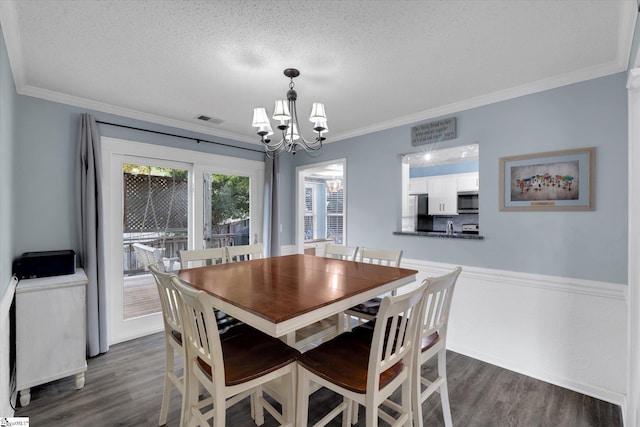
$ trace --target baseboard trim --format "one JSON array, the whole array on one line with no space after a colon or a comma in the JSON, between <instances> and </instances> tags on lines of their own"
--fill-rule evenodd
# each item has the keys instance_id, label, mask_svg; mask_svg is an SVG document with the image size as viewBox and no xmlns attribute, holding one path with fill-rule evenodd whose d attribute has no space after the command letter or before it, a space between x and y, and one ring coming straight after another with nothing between
<instances>
[{"instance_id":1,"label":"baseboard trim","mask_svg":"<svg viewBox=\"0 0 640 427\"><path fill-rule=\"evenodd\" d=\"M622 407L625 402L625 395L607 390L587 384L574 381L568 378L561 377L548 373L535 372L530 370L525 366L519 365L508 360L498 358L492 355L477 351L476 349L461 345L452 344L448 342L447 349L452 351L511 371L542 381L611 403L618 405Z\"/></svg>"}]
</instances>

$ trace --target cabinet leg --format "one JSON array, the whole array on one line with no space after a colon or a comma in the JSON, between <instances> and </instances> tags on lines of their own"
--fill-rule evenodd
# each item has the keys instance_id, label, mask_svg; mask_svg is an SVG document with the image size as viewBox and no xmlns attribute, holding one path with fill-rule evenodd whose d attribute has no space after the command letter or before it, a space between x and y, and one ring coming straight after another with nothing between
<instances>
[{"instance_id":1,"label":"cabinet leg","mask_svg":"<svg viewBox=\"0 0 640 427\"><path fill-rule=\"evenodd\" d=\"M85 384L85 373L83 372L76 374L75 385L78 390L83 388Z\"/></svg>"},{"instance_id":2,"label":"cabinet leg","mask_svg":"<svg viewBox=\"0 0 640 427\"><path fill-rule=\"evenodd\" d=\"M20 391L20 403L22 407L25 407L29 405L31 397L30 390L30 388L27 388Z\"/></svg>"}]
</instances>

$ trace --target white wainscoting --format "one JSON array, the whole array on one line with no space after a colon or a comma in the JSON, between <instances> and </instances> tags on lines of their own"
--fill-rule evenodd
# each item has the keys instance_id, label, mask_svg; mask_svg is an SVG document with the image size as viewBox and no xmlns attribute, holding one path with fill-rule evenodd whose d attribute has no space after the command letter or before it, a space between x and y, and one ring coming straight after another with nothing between
<instances>
[{"instance_id":1,"label":"white wainscoting","mask_svg":"<svg viewBox=\"0 0 640 427\"><path fill-rule=\"evenodd\" d=\"M450 350L541 380L622 406L626 397L627 377L627 285L463 266L463 270L457 284L451 308L448 344ZM428 262L405 258L401 267L419 270L418 282L429 276L436 276L451 271L455 265Z\"/></svg>"},{"instance_id":2,"label":"white wainscoting","mask_svg":"<svg viewBox=\"0 0 640 427\"><path fill-rule=\"evenodd\" d=\"M453 351L516 372L622 406L625 402L627 383L627 341L628 289L626 285L569 278L474 267L462 266L463 270L457 284L452 304L447 347ZM405 291L417 285L428 276L438 276L451 271L456 265L412 259L402 259L401 267L419 270L415 284L405 286ZM296 246L281 247L282 255L297 253Z\"/></svg>"},{"instance_id":3,"label":"white wainscoting","mask_svg":"<svg viewBox=\"0 0 640 427\"><path fill-rule=\"evenodd\" d=\"M17 280L14 276L11 280L0 302L0 416L7 417L12 417L14 414L12 403L15 407L15 400L12 391L12 383L9 368L10 330L11 326L10 321L10 309L14 297Z\"/></svg>"}]
</instances>

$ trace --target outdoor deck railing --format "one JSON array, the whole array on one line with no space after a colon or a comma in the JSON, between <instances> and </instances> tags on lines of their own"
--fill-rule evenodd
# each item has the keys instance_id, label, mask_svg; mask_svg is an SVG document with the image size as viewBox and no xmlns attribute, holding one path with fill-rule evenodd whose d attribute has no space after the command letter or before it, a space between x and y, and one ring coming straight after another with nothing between
<instances>
[{"instance_id":1,"label":"outdoor deck railing","mask_svg":"<svg viewBox=\"0 0 640 427\"><path fill-rule=\"evenodd\" d=\"M138 265L135 252L133 248L133 243L142 243L154 248L164 248L164 256L168 258L178 258L178 251L188 249L188 244L186 232L173 235L159 237L156 235L150 235L126 236L123 240L123 269L124 275L133 275L145 272L143 265ZM212 248L230 246L241 244L241 239L238 234L213 234L206 242L206 248Z\"/></svg>"}]
</instances>

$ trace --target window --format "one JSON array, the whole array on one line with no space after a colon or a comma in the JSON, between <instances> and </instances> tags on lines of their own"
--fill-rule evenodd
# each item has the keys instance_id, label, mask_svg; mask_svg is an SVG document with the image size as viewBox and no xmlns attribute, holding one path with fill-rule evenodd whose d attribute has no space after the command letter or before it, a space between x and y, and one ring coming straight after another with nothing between
<instances>
[{"instance_id":1,"label":"window","mask_svg":"<svg viewBox=\"0 0 640 427\"><path fill-rule=\"evenodd\" d=\"M305 203L304 226L304 240L311 240L315 238L314 227L315 222L314 207L314 192L312 187L306 185L305 190Z\"/></svg>"},{"instance_id":2,"label":"window","mask_svg":"<svg viewBox=\"0 0 640 427\"><path fill-rule=\"evenodd\" d=\"M327 191L326 204L326 238L335 240L336 244L343 244L343 226L344 222L343 201L344 200L342 187L338 191Z\"/></svg>"}]
</instances>

